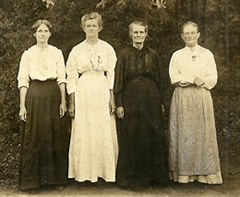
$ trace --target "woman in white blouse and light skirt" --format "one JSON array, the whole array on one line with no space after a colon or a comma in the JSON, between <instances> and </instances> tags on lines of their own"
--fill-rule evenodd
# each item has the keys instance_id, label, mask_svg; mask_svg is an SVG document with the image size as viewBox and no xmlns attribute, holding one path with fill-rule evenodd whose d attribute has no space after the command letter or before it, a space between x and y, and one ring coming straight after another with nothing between
<instances>
[{"instance_id":1,"label":"woman in white blouse and light skirt","mask_svg":"<svg viewBox=\"0 0 240 197\"><path fill-rule=\"evenodd\" d=\"M169 69L171 82L175 87L171 103L170 112L169 143L169 157L170 179L182 183L192 182L192 181L196 180L200 182L211 184L222 184L222 179L220 165L218 148L216 134L213 105L210 90L217 84L217 73L216 66L213 55L209 50L198 45L198 39L200 35L197 24L190 21L183 25L182 33L182 37L186 45L183 49L176 51L172 56Z\"/></svg>"},{"instance_id":2,"label":"woman in white blouse and light skirt","mask_svg":"<svg viewBox=\"0 0 240 197\"><path fill-rule=\"evenodd\" d=\"M64 59L61 50L53 46L48 44L48 40L51 35L52 24L46 20L38 20L33 26L34 35L36 39L37 43L24 52L21 58L18 76L18 86L20 90L20 110L19 115L22 122L21 164L20 165L20 190L40 188L40 185L45 184L55 185L64 184L67 180L67 152L66 139L67 132L61 129L60 122L66 111L65 90L65 85L66 81L65 76L65 70Z\"/></svg>"},{"instance_id":3,"label":"woman in white blouse and light skirt","mask_svg":"<svg viewBox=\"0 0 240 197\"><path fill-rule=\"evenodd\" d=\"M72 118L72 129L69 154L69 170L68 177L73 178L77 181L81 182L85 181L96 182L101 178L109 182L114 182L118 150L114 112L115 110L113 94L114 71L116 60L116 56L113 47L106 42L98 38L98 33L102 30L102 16L95 12L83 16L81 20L81 26L86 35L86 39L82 42L74 47L70 53L67 63L67 89L70 96L69 113Z\"/></svg>"}]
</instances>

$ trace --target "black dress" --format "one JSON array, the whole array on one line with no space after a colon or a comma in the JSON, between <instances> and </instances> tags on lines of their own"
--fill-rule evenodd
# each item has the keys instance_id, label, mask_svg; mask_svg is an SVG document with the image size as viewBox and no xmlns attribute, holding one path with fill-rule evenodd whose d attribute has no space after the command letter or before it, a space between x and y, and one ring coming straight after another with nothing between
<instances>
[{"instance_id":1,"label":"black dress","mask_svg":"<svg viewBox=\"0 0 240 197\"><path fill-rule=\"evenodd\" d=\"M151 184L165 182L167 179L167 152L166 141L163 129L163 122L161 106L163 96L161 93L164 85L163 78L163 72L160 68L159 58L157 53L152 48L144 47L140 50L138 50L132 46L129 46L122 50L119 54L116 70L115 83L114 89L117 107L122 106L124 107L124 120L120 121L119 144L119 155L117 169L117 183L121 186L137 188L147 186Z\"/></svg>"}]
</instances>

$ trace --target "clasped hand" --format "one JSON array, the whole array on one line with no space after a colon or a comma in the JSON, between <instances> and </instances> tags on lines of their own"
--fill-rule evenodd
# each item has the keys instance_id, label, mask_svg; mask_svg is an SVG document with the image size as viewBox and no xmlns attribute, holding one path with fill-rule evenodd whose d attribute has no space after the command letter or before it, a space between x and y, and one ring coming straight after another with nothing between
<instances>
[{"instance_id":1,"label":"clasped hand","mask_svg":"<svg viewBox=\"0 0 240 197\"><path fill-rule=\"evenodd\" d=\"M204 85L204 81L198 77L197 76L194 80L194 84L195 84L200 87L203 85Z\"/></svg>"}]
</instances>

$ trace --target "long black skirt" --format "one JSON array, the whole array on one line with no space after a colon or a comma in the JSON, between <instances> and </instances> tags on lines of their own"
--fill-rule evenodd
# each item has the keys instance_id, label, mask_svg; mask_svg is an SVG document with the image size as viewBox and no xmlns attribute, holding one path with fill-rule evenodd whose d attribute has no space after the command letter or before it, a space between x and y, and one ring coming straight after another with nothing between
<instances>
[{"instance_id":1,"label":"long black skirt","mask_svg":"<svg viewBox=\"0 0 240 197\"><path fill-rule=\"evenodd\" d=\"M164 134L162 113L161 106L161 95L155 83L147 78L139 78L128 83L125 89L123 97L125 115L120 124L119 141L119 153L117 169L117 182L119 185L124 187L139 188L154 184L168 183L167 150L166 137Z\"/></svg>"},{"instance_id":2,"label":"long black skirt","mask_svg":"<svg viewBox=\"0 0 240 197\"><path fill-rule=\"evenodd\" d=\"M59 117L59 109L61 98L60 90L55 80L42 81L34 80L30 82L30 86L27 92L26 99L27 118L26 123L22 122L21 129L22 134L21 149L20 172L20 189L31 189L40 187L43 184L64 184L67 179L67 145L68 141L66 127L62 126L61 120Z\"/></svg>"}]
</instances>

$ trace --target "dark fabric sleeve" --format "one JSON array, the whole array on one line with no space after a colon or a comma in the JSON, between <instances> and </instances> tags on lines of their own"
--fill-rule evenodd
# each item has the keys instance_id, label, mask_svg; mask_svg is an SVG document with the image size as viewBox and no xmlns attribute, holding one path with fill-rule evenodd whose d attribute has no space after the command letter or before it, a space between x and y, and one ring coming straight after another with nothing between
<instances>
[{"instance_id":1,"label":"dark fabric sleeve","mask_svg":"<svg viewBox=\"0 0 240 197\"><path fill-rule=\"evenodd\" d=\"M160 57L156 52L155 60L155 64L156 66L158 71L155 73L159 76L155 77L157 78L157 85L159 89L161 96L161 102L164 106L165 105L166 97L165 99L166 94L167 84L167 79L166 70L165 70L162 62Z\"/></svg>"},{"instance_id":2,"label":"dark fabric sleeve","mask_svg":"<svg viewBox=\"0 0 240 197\"><path fill-rule=\"evenodd\" d=\"M164 69L160 58L158 54L156 52L155 56L154 61L156 67L155 70L156 79L158 87L161 92L165 90L166 88L166 74Z\"/></svg>"},{"instance_id":3,"label":"dark fabric sleeve","mask_svg":"<svg viewBox=\"0 0 240 197\"><path fill-rule=\"evenodd\" d=\"M124 84L124 63L125 55L124 51L120 51L119 55L118 55L116 67L115 72L115 76L114 89L115 99L116 107L123 106L123 102L122 95Z\"/></svg>"},{"instance_id":4,"label":"dark fabric sleeve","mask_svg":"<svg viewBox=\"0 0 240 197\"><path fill-rule=\"evenodd\" d=\"M153 55L154 71L154 77L156 82L159 89L161 90L161 83L160 68L160 64L161 66L160 61L160 59L157 53L157 52L154 51Z\"/></svg>"}]
</instances>

